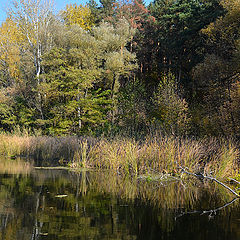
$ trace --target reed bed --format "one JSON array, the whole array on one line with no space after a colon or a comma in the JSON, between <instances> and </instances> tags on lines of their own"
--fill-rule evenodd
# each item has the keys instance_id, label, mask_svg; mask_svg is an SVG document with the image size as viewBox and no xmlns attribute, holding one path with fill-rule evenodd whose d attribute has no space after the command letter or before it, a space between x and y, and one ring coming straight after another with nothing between
<instances>
[{"instance_id":1,"label":"reed bed","mask_svg":"<svg viewBox=\"0 0 240 240\"><path fill-rule=\"evenodd\" d=\"M10 157L20 156L34 159L38 165L67 165L74 168L84 167L88 167L113 170L119 174L125 174L133 176L140 176L146 174L168 174L170 175L181 174L181 166L195 173L199 172L222 178L233 177L237 175L239 170L239 163L240 151L237 143L230 139L216 139L212 138L197 140L191 138L161 137L147 137L141 141L125 138L117 138L113 139L84 137L43 137L24 135L19 136L6 134L0 134L0 154Z\"/></svg>"}]
</instances>

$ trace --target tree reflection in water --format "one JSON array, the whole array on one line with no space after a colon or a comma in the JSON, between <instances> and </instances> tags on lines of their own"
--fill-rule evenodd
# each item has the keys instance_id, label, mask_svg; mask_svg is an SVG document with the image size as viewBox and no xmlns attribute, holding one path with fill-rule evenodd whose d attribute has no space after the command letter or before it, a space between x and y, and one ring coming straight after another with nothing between
<instances>
[{"instance_id":1,"label":"tree reflection in water","mask_svg":"<svg viewBox=\"0 0 240 240\"><path fill-rule=\"evenodd\" d=\"M237 201L228 206L217 211L214 218L209 219L209 214L201 215L202 210L215 209L222 206L233 198L225 190L213 184L209 184L198 181L179 181L175 180L162 182L156 181L145 181L135 178L126 177L124 178L110 172L104 171L99 172L93 171L72 172L65 170L47 170L20 171L20 173L3 171L0 175L1 188L0 195L0 239L8 240L45 239L138 239L210 239L238 239L240 235L238 229L239 210ZM184 214L198 210L200 214ZM23 164L23 169L28 169Z\"/></svg>"}]
</instances>

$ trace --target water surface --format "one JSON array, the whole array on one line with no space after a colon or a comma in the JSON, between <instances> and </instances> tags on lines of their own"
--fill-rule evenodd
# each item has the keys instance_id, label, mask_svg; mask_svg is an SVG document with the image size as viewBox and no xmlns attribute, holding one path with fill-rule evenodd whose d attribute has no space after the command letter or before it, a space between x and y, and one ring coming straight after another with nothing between
<instances>
[{"instance_id":1,"label":"water surface","mask_svg":"<svg viewBox=\"0 0 240 240\"><path fill-rule=\"evenodd\" d=\"M159 182L145 181L139 179L118 177L116 174L105 171L82 171L78 173L62 169L32 169L30 165L17 160L0 163L0 239L7 240L46 239L50 240L101 239L162 239L167 240L174 239L191 240L205 239L233 240L240 239L240 218L239 199L224 207L235 198L224 189L214 184L209 184L194 180L175 180ZM203 211L216 209L214 211Z\"/></svg>"}]
</instances>

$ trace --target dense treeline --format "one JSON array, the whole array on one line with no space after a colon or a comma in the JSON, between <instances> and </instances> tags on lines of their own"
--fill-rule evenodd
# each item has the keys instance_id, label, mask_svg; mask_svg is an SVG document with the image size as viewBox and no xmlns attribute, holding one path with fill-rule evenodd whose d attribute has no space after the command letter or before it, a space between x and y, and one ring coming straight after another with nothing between
<instances>
[{"instance_id":1,"label":"dense treeline","mask_svg":"<svg viewBox=\"0 0 240 240\"><path fill-rule=\"evenodd\" d=\"M240 1L234 0L156 0L147 6L140 0L127 1L101 0L99 5L93 0L85 6L75 4L69 5L57 15L53 12L52 3L38 0L24 1L14 2L6 20L0 27L0 129L9 131L17 126L40 130L44 134L52 135L87 134L99 135L125 131L132 134L138 132L145 133L150 130L159 129L164 133L178 135L229 135L239 137L240 133L240 63Z\"/></svg>"}]
</instances>

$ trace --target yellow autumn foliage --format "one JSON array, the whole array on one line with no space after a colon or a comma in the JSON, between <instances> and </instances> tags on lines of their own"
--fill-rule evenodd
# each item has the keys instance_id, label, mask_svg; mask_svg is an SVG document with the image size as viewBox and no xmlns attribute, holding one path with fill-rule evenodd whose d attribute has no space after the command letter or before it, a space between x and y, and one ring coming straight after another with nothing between
<instances>
[{"instance_id":1,"label":"yellow autumn foliage","mask_svg":"<svg viewBox=\"0 0 240 240\"><path fill-rule=\"evenodd\" d=\"M90 30L93 25L93 16L90 9L87 7L80 4L81 5L73 4L68 4L70 5L66 5L66 9L67 10L63 11L63 17L67 25L71 25L76 24L80 25L83 29L88 30Z\"/></svg>"},{"instance_id":2,"label":"yellow autumn foliage","mask_svg":"<svg viewBox=\"0 0 240 240\"><path fill-rule=\"evenodd\" d=\"M1 65L4 64L8 66L8 70L11 77L18 79L20 74L19 68L20 58L20 47L24 39L17 25L14 21L9 18L7 18L5 22L1 25L0 30L0 59Z\"/></svg>"}]
</instances>

